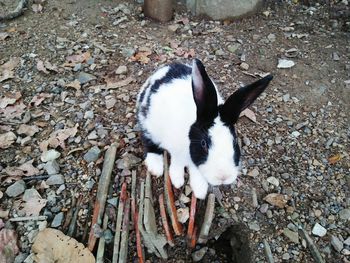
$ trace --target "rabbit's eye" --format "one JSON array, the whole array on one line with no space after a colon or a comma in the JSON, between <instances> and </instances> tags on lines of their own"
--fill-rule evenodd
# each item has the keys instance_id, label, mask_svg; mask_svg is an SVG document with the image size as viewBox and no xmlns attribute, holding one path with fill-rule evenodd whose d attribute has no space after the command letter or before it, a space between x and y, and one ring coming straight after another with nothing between
<instances>
[{"instance_id":1,"label":"rabbit's eye","mask_svg":"<svg viewBox=\"0 0 350 263\"><path fill-rule=\"evenodd\" d=\"M207 144L206 140L202 139L204 140L201 140L201 145L204 151L207 152L208 151Z\"/></svg>"}]
</instances>

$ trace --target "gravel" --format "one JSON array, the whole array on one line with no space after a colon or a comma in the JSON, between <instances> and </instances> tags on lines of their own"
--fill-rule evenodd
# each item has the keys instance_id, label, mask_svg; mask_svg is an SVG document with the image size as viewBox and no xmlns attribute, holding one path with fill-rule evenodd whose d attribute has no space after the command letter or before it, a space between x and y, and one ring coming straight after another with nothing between
<instances>
[{"instance_id":1,"label":"gravel","mask_svg":"<svg viewBox=\"0 0 350 263\"><path fill-rule=\"evenodd\" d=\"M58 174L60 170L60 168L58 162L55 160L51 160L53 161L48 161L44 166L44 168L49 175Z\"/></svg>"},{"instance_id":2,"label":"gravel","mask_svg":"<svg viewBox=\"0 0 350 263\"><path fill-rule=\"evenodd\" d=\"M57 228L57 227L61 226L62 223L64 218L64 213L62 212L58 212L60 213L56 214L51 224L51 227Z\"/></svg>"},{"instance_id":3,"label":"gravel","mask_svg":"<svg viewBox=\"0 0 350 263\"><path fill-rule=\"evenodd\" d=\"M50 186L53 185L60 185L65 183L63 175L59 174L54 174L56 175L52 175L46 180L46 184Z\"/></svg>"},{"instance_id":4,"label":"gravel","mask_svg":"<svg viewBox=\"0 0 350 263\"><path fill-rule=\"evenodd\" d=\"M52 149L50 150L49 150L43 153L41 157L41 160L44 162L52 161L60 157L62 155L57 151Z\"/></svg>"},{"instance_id":5,"label":"gravel","mask_svg":"<svg viewBox=\"0 0 350 263\"><path fill-rule=\"evenodd\" d=\"M95 146L91 148L90 148L88 152L83 156L85 157L83 157L86 162L95 162L99 157L101 153L101 149L100 151L99 147Z\"/></svg>"},{"instance_id":6,"label":"gravel","mask_svg":"<svg viewBox=\"0 0 350 263\"><path fill-rule=\"evenodd\" d=\"M317 223L316 223L313 228L312 230L312 234L317 236L322 237L326 235L327 231L328 230L321 225Z\"/></svg>"},{"instance_id":7,"label":"gravel","mask_svg":"<svg viewBox=\"0 0 350 263\"><path fill-rule=\"evenodd\" d=\"M23 180L19 180L14 183L7 188L5 193L10 197L16 197L20 195L24 192L26 188L26 184L25 183Z\"/></svg>"},{"instance_id":8,"label":"gravel","mask_svg":"<svg viewBox=\"0 0 350 263\"><path fill-rule=\"evenodd\" d=\"M343 248L343 244L338 237L337 237L333 235L331 237L331 243L333 247L337 252L341 252L341 251Z\"/></svg>"}]
</instances>

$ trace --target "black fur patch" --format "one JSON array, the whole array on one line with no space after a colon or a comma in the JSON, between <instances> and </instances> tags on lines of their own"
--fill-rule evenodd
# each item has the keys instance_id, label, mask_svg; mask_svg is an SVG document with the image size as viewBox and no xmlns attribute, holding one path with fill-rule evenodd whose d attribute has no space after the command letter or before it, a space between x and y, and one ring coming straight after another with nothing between
<instances>
[{"instance_id":1,"label":"black fur patch","mask_svg":"<svg viewBox=\"0 0 350 263\"><path fill-rule=\"evenodd\" d=\"M146 132L144 131L143 130L141 134L141 138L144 148L145 156L149 151L150 153L163 154L163 149L156 144L150 139L146 136Z\"/></svg>"},{"instance_id":2,"label":"black fur patch","mask_svg":"<svg viewBox=\"0 0 350 263\"><path fill-rule=\"evenodd\" d=\"M141 103L144 99L148 100L147 101L146 105L141 108L140 110L142 114L146 117L147 114L149 110L151 98L153 94L157 92L161 86L162 85L169 83L174 80L176 79L180 79L185 78L189 75L191 75L192 70L190 66L184 64L176 63L175 64L171 64L169 65L169 69L165 76L164 77L160 79L155 81L153 85L151 86L146 87L140 96L140 101ZM150 93L149 91L147 98L145 98L146 91L148 89L150 89Z\"/></svg>"},{"instance_id":3,"label":"black fur patch","mask_svg":"<svg viewBox=\"0 0 350 263\"><path fill-rule=\"evenodd\" d=\"M232 125L230 125L229 128L233 137L234 137L233 147L234 149L234 154L233 159L236 166L240 165L239 164L241 153L240 148L239 146L237 137L234 126Z\"/></svg>"},{"instance_id":4,"label":"black fur patch","mask_svg":"<svg viewBox=\"0 0 350 263\"><path fill-rule=\"evenodd\" d=\"M211 139L208 133L208 130L214 123L215 122L209 123L205 126L202 125L196 122L191 126L189 134L190 142L190 155L193 162L197 166L204 164L208 157L208 153L212 144ZM203 139L206 142L207 150L203 147L202 143Z\"/></svg>"}]
</instances>

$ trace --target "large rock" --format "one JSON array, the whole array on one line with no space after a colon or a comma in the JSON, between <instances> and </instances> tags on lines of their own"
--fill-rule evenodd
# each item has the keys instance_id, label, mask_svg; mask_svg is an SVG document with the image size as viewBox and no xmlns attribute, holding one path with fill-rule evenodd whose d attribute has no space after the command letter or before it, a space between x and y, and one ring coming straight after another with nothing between
<instances>
[{"instance_id":1,"label":"large rock","mask_svg":"<svg viewBox=\"0 0 350 263\"><path fill-rule=\"evenodd\" d=\"M193 14L198 15L203 14L208 16L215 20L220 20L236 18L244 16L255 12L262 4L263 0L187 0L186 3L187 7Z\"/></svg>"}]
</instances>

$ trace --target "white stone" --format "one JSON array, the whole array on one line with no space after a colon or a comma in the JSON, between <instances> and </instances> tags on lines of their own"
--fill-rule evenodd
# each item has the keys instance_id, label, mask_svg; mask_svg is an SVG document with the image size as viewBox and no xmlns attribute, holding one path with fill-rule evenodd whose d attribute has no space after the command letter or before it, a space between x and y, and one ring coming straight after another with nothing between
<instances>
[{"instance_id":1,"label":"white stone","mask_svg":"<svg viewBox=\"0 0 350 263\"><path fill-rule=\"evenodd\" d=\"M316 223L313 228L312 230L312 234L317 236L322 237L326 235L327 231L327 229L323 227L323 226L318 223Z\"/></svg>"},{"instance_id":2,"label":"white stone","mask_svg":"<svg viewBox=\"0 0 350 263\"><path fill-rule=\"evenodd\" d=\"M277 68L285 69L292 68L294 65L295 67L295 62L294 62L291 60L283 59L279 59L278 63Z\"/></svg>"},{"instance_id":3,"label":"white stone","mask_svg":"<svg viewBox=\"0 0 350 263\"><path fill-rule=\"evenodd\" d=\"M276 186L277 188L279 185L279 181L276 177L272 176L271 176L267 178L267 182L269 182L271 184Z\"/></svg>"}]
</instances>

